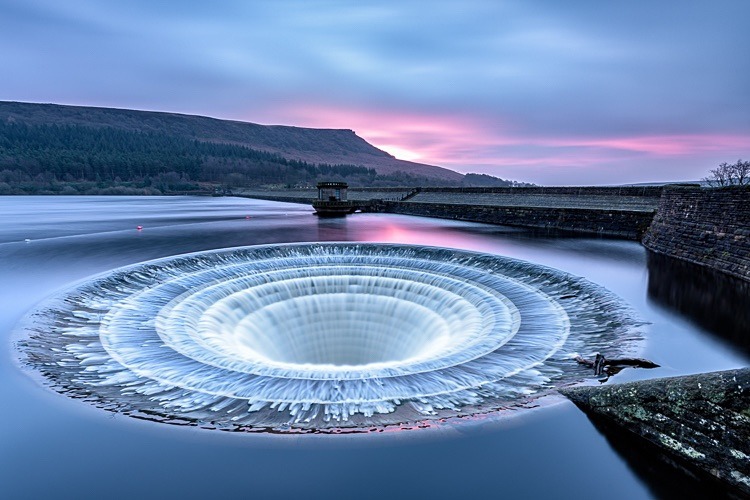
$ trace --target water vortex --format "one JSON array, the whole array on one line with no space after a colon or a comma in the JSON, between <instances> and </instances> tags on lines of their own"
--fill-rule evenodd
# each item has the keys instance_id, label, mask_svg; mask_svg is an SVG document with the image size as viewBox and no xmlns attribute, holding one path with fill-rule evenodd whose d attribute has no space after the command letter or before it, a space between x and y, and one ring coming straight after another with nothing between
<instances>
[{"instance_id":1,"label":"water vortex","mask_svg":"<svg viewBox=\"0 0 750 500\"><path fill-rule=\"evenodd\" d=\"M640 339L632 312L618 297L590 282L553 269L505 257L451 249L404 245L357 243L316 243L248 247L176 256L115 270L75 286L38 308L18 345L25 364L41 374L53 389L110 410L156 420L242 430L298 428L302 429L361 428L498 409L524 397L582 378L584 373L570 358L573 353L631 352Z\"/></svg>"}]
</instances>

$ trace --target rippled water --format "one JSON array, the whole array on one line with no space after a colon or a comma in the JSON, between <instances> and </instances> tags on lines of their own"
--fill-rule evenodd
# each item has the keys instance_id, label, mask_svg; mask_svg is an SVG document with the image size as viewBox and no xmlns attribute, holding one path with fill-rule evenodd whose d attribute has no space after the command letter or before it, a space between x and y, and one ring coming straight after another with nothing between
<instances>
[{"instance_id":1,"label":"rippled water","mask_svg":"<svg viewBox=\"0 0 750 500\"><path fill-rule=\"evenodd\" d=\"M621 296L649 324L642 354L663 365L654 371L626 370L610 382L744 366L748 360L728 345L668 309L648 300L645 250L633 243L608 240L534 238L520 231L485 225L387 215L357 215L343 219L316 219L305 206L227 198L58 198L0 197L1 322L7 343L0 367L0 397L4 403L0 418L0 488L12 498L67 497L195 496L252 494L264 498L299 496L319 499L339 490L364 498L408 496L439 498L495 495L581 498L581 491L606 491L609 498L650 497L650 491L572 405L555 397L543 399L541 409L432 425L430 429L347 436L266 436L202 431L193 427L167 426L108 413L45 389L17 368L9 334L26 313L46 298L54 297L78 280L83 287L92 275L144 261L189 252L257 244L305 241L368 241L452 247L520 259L582 277ZM301 358L274 360L281 363L306 364L389 362L431 356L429 348L441 334L438 327L434 337L412 346L396 346L379 360L349 352L335 359L310 358L310 351L298 353ZM274 361L273 346L249 342L248 349ZM354 286L374 286L374 282L360 276ZM234 296L240 307L249 297ZM216 309L205 321L220 317ZM450 316L425 321L450 321ZM329 297L336 308L336 291ZM292 309L308 307L302 301Z\"/></svg>"}]
</instances>

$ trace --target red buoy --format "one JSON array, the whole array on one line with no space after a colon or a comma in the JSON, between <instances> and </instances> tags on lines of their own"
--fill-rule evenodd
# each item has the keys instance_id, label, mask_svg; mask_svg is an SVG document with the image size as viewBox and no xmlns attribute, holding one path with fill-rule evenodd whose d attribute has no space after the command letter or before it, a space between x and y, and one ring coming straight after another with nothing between
<instances>
[{"instance_id":1,"label":"red buoy","mask_svg":"<svg viewBox=\"0 0 750 500\"><path fill-rule=\"evenodd\" d=\"M139 225L135 228L140 231L141 230L143 229L143 226Z\"/></svg>"}]
</instances>

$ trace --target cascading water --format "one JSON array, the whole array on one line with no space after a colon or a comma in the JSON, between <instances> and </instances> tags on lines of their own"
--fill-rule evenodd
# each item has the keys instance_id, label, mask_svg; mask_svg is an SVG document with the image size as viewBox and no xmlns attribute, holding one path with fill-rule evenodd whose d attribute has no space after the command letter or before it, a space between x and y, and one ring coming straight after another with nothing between
<instances>
[{"instance_id":1,"label":"cascading water","mask_svg":"<svg viewBox=\"0 0 750 500\"><path fill-rule=\"evenodd\" d=\"M571 360L572 354L604 350L629 355L640 339L633 314L616 296L594 284L554 269L503 257L451 249L388 244L316 243L241 248L177 256L127 267L89 279L38 308L18 345L27 366L41 373L54 389L110 410L158 420L244 430L285 429L368 428L465 413L487 412L584 377L584 371Z\"/></svg>"}]
</instances>

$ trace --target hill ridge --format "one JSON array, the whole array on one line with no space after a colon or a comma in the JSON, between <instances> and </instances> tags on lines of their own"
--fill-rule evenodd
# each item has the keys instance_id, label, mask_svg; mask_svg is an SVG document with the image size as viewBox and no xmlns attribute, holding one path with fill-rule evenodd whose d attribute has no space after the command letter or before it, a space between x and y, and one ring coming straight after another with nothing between
<instances>
[{"instance_id":1,"label":"hill ridge","mask_svg":"<svg viewBox=\"0 0 750 500\"><path fill-rule=\"evenodd\" d=\"M397 159L388 153L373 146L350 129L320 128L311 128L286 125L263 125L255 123L182 113L46 103L32 103L13 101L0 101L0 119L7 123L21 122L30 125L84 125L96 128L113 128L127 131L158 132L201 141L242 146L256 150L274 153L286 159L315 163L356 165L374 169L378 174L389 175L399 172L440 181L459 182L464 177L460 173L440 167Z\"/></svg>"}]
</instances>

